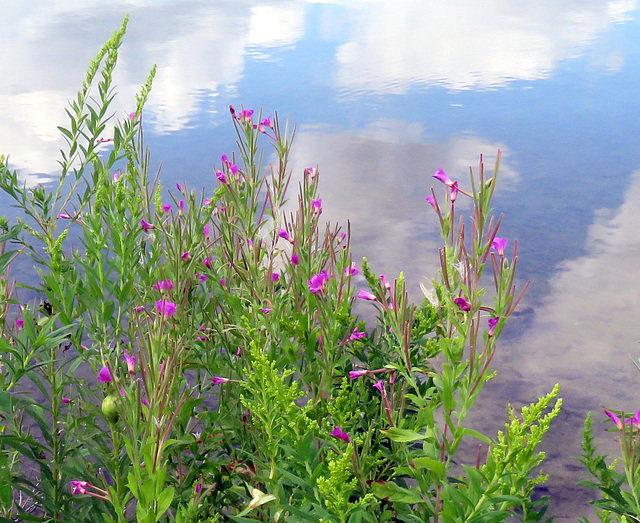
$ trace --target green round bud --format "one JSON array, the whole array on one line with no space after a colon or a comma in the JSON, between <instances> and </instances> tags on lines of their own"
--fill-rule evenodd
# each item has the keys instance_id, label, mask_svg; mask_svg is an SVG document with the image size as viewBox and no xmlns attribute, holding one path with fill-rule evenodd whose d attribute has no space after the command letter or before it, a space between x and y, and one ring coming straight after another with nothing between
<instances>
[{"instance_id":1,"label":"green round bud","mask_svg":"<svg viewBox=\"0 0 640 523\"><path fill-rule=\"evenodd\" d=\"M115 423L119 420L119 415L117 409L116 401L117 397L114 395L109 395L104 398L102 402L101 410L104 415L110 422Z\"/></svg>"}]
</instances>

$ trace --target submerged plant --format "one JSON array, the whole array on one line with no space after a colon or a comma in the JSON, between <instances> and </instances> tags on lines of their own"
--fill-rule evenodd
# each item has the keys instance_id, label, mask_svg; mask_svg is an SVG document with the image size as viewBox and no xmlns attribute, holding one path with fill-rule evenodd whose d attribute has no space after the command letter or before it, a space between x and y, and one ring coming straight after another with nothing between
<instances>
[{"instance_id":1,"label":"submerged plant","mask_svg":"<svg viewBox=\"0 0 640 523\"><path fill-rule=\"evenodd\" d=\"M22 256L35 262L41 281L34 289L43 305L20 305L20 328L4 320L1 341L5 369L1 381L0 488L4 517L29 518L32 511L51 521L305 521L328 522L541 520L546 500L533 500L533 488L546 479L537 469L545 455L535 450L560 406L556 389L519 413L511 408L505 431L493 439L466 426L466 419L485 383L495 375L491 369L501 331L525 292L516 292L517 241L510 256L507 240L497 236L502 218L491 217L490 206L497 180L499 156L492 179L485 179L483 162L468 191L440 170L434 175L448 190L443 201L428 195L441 227L440 271L419 307L409 303L404 277L377 276L366 260L359 266L351 257L349 228L323 223L318 169L305 168L293 211L287 211L292 174L288 163L294 131L277 117L229 107L238 138L238 154L222 155L212 189L196 192L181 182L168 192L149 172L150 158L141 138L141 114L154 75L152 71L137 100L135 110L109 127L109 107L113 98L112 74L127 21L93 61L84 86L68 110L69 126L60 130L68 141L58 186L28 188L2 163L0 167L0 188L11 197L22 214L13 228L4 221L2 241L19 241ZM489 448L487 459L464 464L459 451L464 440L478 441ZM356 298L378 308L377 326L369 328L351 312ZM455 201L471 197L473 210L470 223L456 215ZM495 289L492 305L485 304L482 277L488 265ZM6 287L2 304L5 310L18 304L15 292ZM263 165L263 141L277 155L274 164ZM0 253L2 268L18 253ZM361 270L369 289L355 288ZM42 399L28 393L35 386Z\"/></svg>"}]
</instances>

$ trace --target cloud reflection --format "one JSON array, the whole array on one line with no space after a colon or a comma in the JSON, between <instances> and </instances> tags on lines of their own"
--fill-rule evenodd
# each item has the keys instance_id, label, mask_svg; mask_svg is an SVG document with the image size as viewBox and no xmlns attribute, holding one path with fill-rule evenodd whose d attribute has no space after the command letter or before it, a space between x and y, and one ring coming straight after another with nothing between
<instances>
[{"instance_id":1,"label":"cloud reflection","mask_svg":"<svg viewBox=\"0 0 640 523\"><path fill-rule=\"evenodd\" d=\"M503 87L511 80L533 80L548 77L561 61L581 56L597 36L609 29L612 23L628 20L636 6L636 1L583 1L541 2L537 0L527 0L515 3L484 0L473 2L425 2L418 0L397 2L356 3L357 7L350 10L349 41L341 45L337 53L339 68L337 80L340 85L355 89L387 93L402 93L412 86L438 84L454 89ZM611 59L617 62L622 57L616 56Z\"/></svg>"}]
</instances>

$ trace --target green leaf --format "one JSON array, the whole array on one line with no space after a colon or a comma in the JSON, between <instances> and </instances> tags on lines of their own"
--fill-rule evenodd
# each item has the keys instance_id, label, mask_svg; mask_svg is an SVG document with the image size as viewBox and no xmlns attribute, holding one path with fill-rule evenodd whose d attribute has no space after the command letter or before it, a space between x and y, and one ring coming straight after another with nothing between
<instances>
[{"instance_id":1,"label":"green leaf","mask_svg":"<svg viewBox=\"0 0 640 523\"><path fill-rule=\"evenodd\" d=\"M383 434L393 441L400 442L409 442L427 439L429 438L429 435L421 434L415 431L406 429L401 429L396 427L392 427L392 428L381 430Z\"/></svg>"},{"instance_id":2,"label":"green leaf","mask_svg":"<svg viewBox=\"0 0 640 523\"><path fill-rule=\"evenodd\" d=\"M387 499L392 502L407 503L411 504L420 503L424 501L420 495L413 491L399 486L392 482L388 482L383 484L376 483L372 483L371 488L374 495L380 499Z\"/></svg>"},{"instance_id":3,"label":"green leaf","mask_svg":"<svg viewBox=\"0 0 640 523\"><path fill-rule=\"evenodd\" d=\"M446 469L445 464L441 462L428 457L419 457L412 460L415 467L428 469L436 474L440 480L444 480L446 477Z\"/></svg>"}]
</instances>

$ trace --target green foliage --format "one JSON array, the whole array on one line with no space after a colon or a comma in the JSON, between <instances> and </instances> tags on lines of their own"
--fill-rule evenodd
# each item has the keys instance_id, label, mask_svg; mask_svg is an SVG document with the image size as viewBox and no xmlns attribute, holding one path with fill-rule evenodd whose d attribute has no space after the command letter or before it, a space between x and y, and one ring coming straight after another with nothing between
<instances>
[{"instance_id":1,"label":"green foliage","mask_svg":"<svg viewBox=\"0 0 640 523\"><path fill-rule=\"evenodd\" d=\"M15 225L0 220L3 324L0 340L3 368L0 378L0 497L3 517L30 519L33 508L48 521L239 522L260 521L369 522L542 520L547 500L532 501L533 489L546 478L537 470L545 455L535 450L559 409L559 402L545 414L558 388L519 414L512 410L505 430L494 439L466 426L467 415L492 372L499 334L520 300L513 284L517 259L491 251L502 219L491 218L489 209L498 171L486 181L482 163L467 195L474 202L470 225L454 221L455 201L450 187L441 206L434 202L443 237L440 272L422 305L410 304L403 275L395 279L376 274L365 260L361 267L370 290L365 296L377 310L377 324L371 329L351 312L356 293L348 229L322 222L317 170L306 169L291 208L289 155L294 132L278 118L231 110L238 139L238 153L222 159L216 188L197 192L182 184L167 192L150 173L150 156L141 139L141 115L155 71L151 71L131 114L111 122L112 76L127 20L92 61L82 88L67 110L69 124L59 129L66 140L57 187L27 187L0 161L0 188L13 200L20 214ZM22 306L4 271L15 257L32 260L39 270L38 302ZM464 464L458 450L466 440L490 445L487 463ZM496 286L493 306L485 304L480 278L489 266ZM272 147L278 157L274 165L262 165L264 146ZM6 321L9 308L18 315L19 323ZM4 250L8 242L18 242L20 250Z\"/></svg>"}]
</instances>

